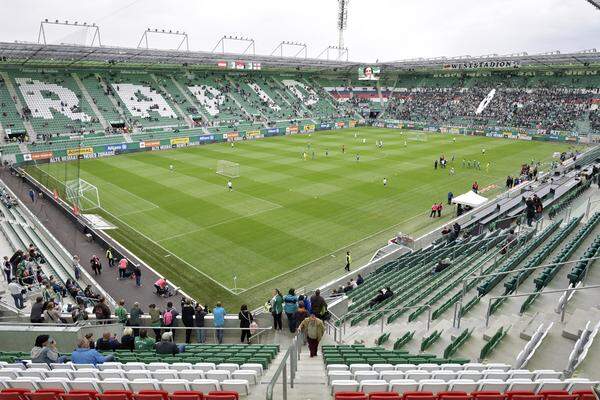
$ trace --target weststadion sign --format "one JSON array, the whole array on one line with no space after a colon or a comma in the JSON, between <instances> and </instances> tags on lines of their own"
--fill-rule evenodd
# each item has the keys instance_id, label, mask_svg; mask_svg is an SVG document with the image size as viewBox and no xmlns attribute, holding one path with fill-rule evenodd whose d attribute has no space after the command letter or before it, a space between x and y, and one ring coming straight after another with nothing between
<instances>
[{"instance_id":1,"label":"weststadion sign","mask_svg":"<svg viewBox=\"0 0 600 400\"><path fill-rule=\"evenodd\" d=\"M444 64L443 69L457 70L460 69L476 69L495 68L499 69L516 68L520 67L520 62L515 60L499 60L495 61L490 61L468 62L452 63L448 64Z\"/></svg>"}]
</instances>

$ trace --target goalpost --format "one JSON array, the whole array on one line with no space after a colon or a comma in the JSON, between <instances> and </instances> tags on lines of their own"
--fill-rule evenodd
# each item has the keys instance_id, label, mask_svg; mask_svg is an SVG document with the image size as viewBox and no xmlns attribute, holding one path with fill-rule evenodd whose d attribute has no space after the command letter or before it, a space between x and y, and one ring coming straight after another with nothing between
<instances>
[{"instance_id":1,"label":"goalpost","mask_svg":"<svg viewBox=\"0 0 600 400\"><path fill-rule=\"evenodd\" d=\"M225 160L218 160L217 165L216 173L230 178L236 178L240 176L240 167L238 163L233 162Z\"/></svg>"},{"instance_id":2,"label":"goalpost","mask_svg":"<svg viewBox=\"0 0 600 400\"><path fill-rule=\"evenodd\" d=\"M427 135L425 132L416 131L412 131L411 133L407 135L407 139L409 140L416 141L420 141L425 142L428 140Z\"/></svg>"},{"instance_id":3,"label":"goalpost","mask_svg":"<svg viewBox=\"0 0 600 400\"><path fill-rule=\"evenodd\" d=\"M78 206L80 210L84 211L99 208L101 207L99 198L98 187L80 178L78 179L66 181L65 186L66 197L69 202Z\"/></svg>"}]
</instances>

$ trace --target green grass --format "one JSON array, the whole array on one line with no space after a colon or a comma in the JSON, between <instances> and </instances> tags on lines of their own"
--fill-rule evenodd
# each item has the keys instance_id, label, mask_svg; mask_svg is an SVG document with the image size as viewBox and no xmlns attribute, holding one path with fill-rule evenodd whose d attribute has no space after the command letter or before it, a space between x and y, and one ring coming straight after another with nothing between
<instances>
[{"instance_id":1,"label":"green grass","mask_svg":"<svg viewBox=\"0 0 600 400\"><path fill-rule=\"evenodd\" d=\"M427 142L404 140L411 133L387 129L357 128L236 143L234 150L227 143L156 152L146 152L80 161L80 177L99 187L102 209L94 211L119 227L106 232L191 295L202 301L246 302L255 306L263 303L274 288L313 287L343 273L344 252L351 249L355 267L368 260L375 250L400 231L417 236L452 218L453 210L446 208L441 219L427 218L431 204L438 201L445 203L447 192L464 193L476 179L482 188L494 184L499 187L484 193L491 196L499 192L507 175L517 173L521 163L535 160L549 160L553 152L566 149L567 145L476 137L456 136L456 144L450 135L429 135ZM219 159L240 163L241 177L234 180L234 192L226 190L226 178L214 173ZM44 164L38 167L60 180L72 179L79 163ZM442 154L457 160L446 169L433 170L433 161ZM481 160L482 171L461 167L462 158ZM302 160L301 154L310 141L316 155L315 159ZM233 295L233 276L237 276L237 288L248 290ZM375 147L375 140L384 140L383 150ZM449 175L450 166L455 166L456 175ZM41 172L34 167L30 173L40 176ZM383 187L383 177L388 179L388 187ZM357 152L361 155L359 163L354 159ZM169 163L175 166L174 172L169 171ZM484 169L488 161L491 165L490 171Z\"/></svg>"}]
</instances>

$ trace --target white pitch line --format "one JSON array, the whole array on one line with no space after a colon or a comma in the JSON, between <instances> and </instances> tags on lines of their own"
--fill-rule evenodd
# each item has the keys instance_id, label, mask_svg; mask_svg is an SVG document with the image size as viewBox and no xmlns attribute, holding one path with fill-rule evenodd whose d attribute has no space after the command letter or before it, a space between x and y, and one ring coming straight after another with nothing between
<instances>
[{"instance_id":1,"label":"white pitch line","mask_svg":"<svg viewBox=\"0 0 600 400\"><path fill-rule=\"evenodd\" d=\"M155 206L148 208L124 213L116 215L112 214L114 216L122 217L145 212L152 211L161 207Z\"/></svg>"},{"instance_id":2,"label":"white pitch line","mask_svg":"<svg viewBox=\"0 0 600 400\"><path fill-rule=\"evenodd\" d=\"M116 216L105 209L100 207L103 211L115 218L135 232L164 251L177 259L219 286L230 293L236 296L236 293L229 288L225 286L196 267L180 257L157 242Z\"/></svg>"},{"instance_id":3,"label":"white pitch line","mask_svg":"<svg viewBox=\"0 0 600 400\"><path fill-rule=\"evenodd\" d=\"M228 223L234 221L250 217L281 208L283 206L278 206L268 209L259 211L245 215L230 218L220 222L206 226L202 227L186 232L178 234L162 239L161 239L156 242L162 242L166 241L191 234L205 230Z\"/></svg>"}]
</instances>

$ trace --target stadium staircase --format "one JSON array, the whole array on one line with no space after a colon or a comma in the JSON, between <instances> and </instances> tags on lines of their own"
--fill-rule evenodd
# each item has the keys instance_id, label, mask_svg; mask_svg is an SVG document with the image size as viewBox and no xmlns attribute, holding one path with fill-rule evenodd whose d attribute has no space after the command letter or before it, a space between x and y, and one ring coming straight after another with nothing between
<instances>
[{"instance_id":1,"label":"stadium staircase","mask_svg":"<svg viewBox=\"0 0 600 400\"><path fill-rule=\"evenodd\" d=\"M191 128L194 126L194 122L189 113L184 111L180 106L179 102L175 96L179 97L178 93L174 93L167 90L167 88L162 84L165 82L171 82L168 80L159 80L155 74L150 74L150 76L156 83L161 92L164 93L171 102L171 103L178 113L183 117L189 128Z\"/></svg>"},{"instance_id":2,"label":"stadium staircase","mask_svg":"<svg viewBox=\"0 0 600 400\"><path fill-rule=\"evenodd\" d=\"M17 108L17 110L23 110L23 104L18 94L10 77L7 72L3 71L0 74L3 78L7 90L10 95L10 100L8 101L13 101ZM32 125L31 122L26 119L22 119L22 123L30 139L36 139L36 134Z\"/></svg>"},{"instance_id":3,"label":"stadium staircase","mask_svg":"<svg viewBox=\"0 0 600 400\"><path fill-rule=\"evenodd\" d=\"M93 98L92 98L79 77L76 73L72 73L71 75L77 86L81 92L83 96L91 108L94 112L94 114L98 119L100 123L105 130L110 129L110 126L98 108Z\"/></svg>"}]
</instances>

